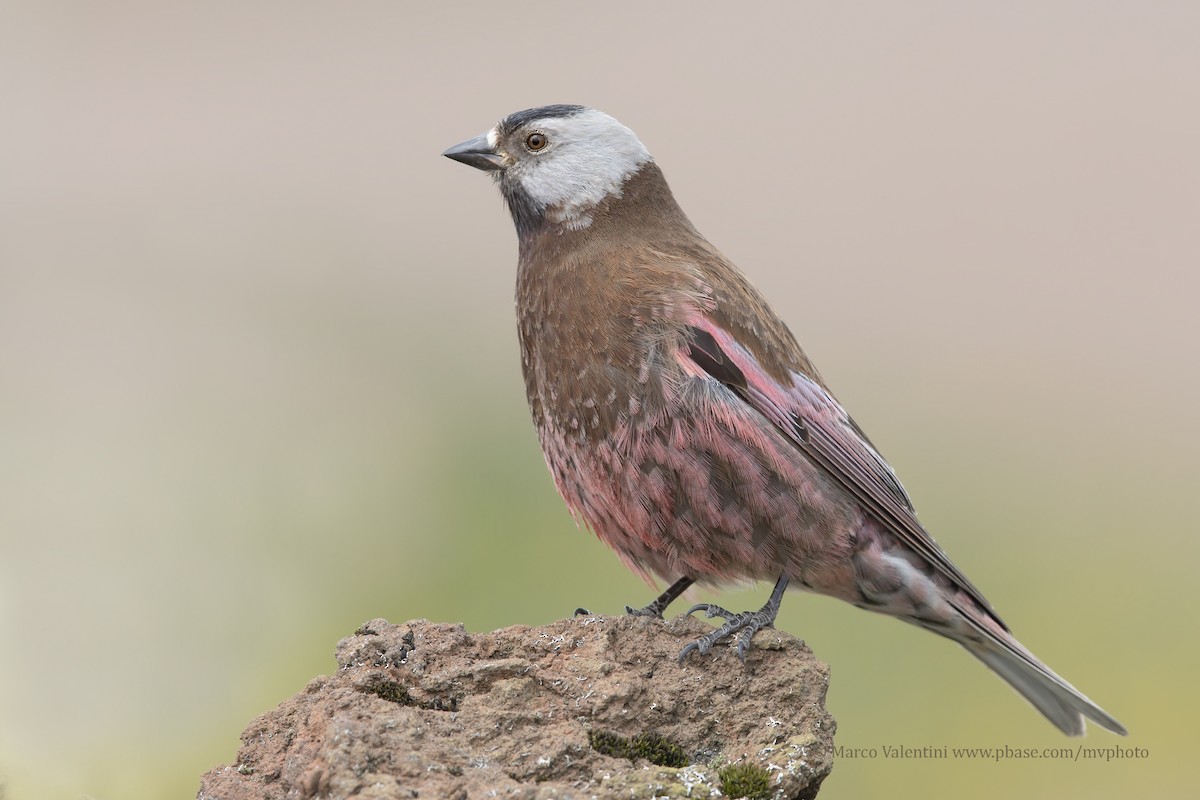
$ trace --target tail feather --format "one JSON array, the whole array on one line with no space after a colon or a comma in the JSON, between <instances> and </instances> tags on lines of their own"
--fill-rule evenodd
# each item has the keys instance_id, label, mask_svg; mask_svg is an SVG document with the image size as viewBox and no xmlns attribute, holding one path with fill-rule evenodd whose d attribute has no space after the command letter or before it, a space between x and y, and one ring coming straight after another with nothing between
<instances>
[{"instance_id":1,"label":"tail feather","mask_svg":"<svg viewBox=\"0 0 1200 800\"><path fill-rule=\"evenodd\" d=\"M1067 735L1076 736L1085 733L1085 717L1108 730L1123 736L1128 732L1118 721L1034 657L1031 653L1010 637L993 636L980 640L959 641L965 648L1008 683L1050 721Z\"/></svg>"}]
</instances>

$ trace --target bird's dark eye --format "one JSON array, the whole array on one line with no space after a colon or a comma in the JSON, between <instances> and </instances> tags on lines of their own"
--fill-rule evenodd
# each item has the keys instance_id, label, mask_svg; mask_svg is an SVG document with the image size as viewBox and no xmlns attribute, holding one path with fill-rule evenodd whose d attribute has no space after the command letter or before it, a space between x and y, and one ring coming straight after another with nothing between
<instances>
[{"instance_id":1,"label":"bird's dark eye","mask_svg":"<svg viewBox=\"0 0 1200 800\"><path fill-rule=\"evenodd\" d=\"M525 141L526 147L531 151L535 152L544 149L548 143L547 137L540 133L535 132L528 135Z\"/></svg>"}]
</instances>

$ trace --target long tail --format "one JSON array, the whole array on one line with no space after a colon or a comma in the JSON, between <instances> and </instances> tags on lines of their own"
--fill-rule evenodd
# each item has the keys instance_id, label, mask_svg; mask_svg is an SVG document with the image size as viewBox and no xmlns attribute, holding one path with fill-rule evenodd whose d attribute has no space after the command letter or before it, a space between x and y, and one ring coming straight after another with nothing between
<instances>
[{"instance_id":1,"label":"long tail","mask_svg":"<svg viewBox=\"0 0 1200 800\"><path fill-rule=\"evenodd\" d=\"M860 531L858 550L853 555L855 578L851 593L837 581L817 588L874 611L888 614L956 641L1013 687L1062 732L1073 737L1086 731L1085 717L1113 733L1125 735L1128 731L1114 718L1055 673L1020 644L980 593L947 567L939 567L927 555L907 546L877 525L869 524ZM932 553L942 553L930 539L925 543Z\"/></svg>"},{"instance_id":2,"label":"long tail","mask_svg":"<svg viewBox=\"0 0 1200 800\"><path fill-rule=\"evenodd\" d=\"M1008 683L1059 729L1071 737L1085 733L1085 717L1106 729L1123 736L1128 732L1118 721L1045 665L1011 636L985 629L985 636L976 640L958 640L960 644Z\"/></svg>"}]
</instances>

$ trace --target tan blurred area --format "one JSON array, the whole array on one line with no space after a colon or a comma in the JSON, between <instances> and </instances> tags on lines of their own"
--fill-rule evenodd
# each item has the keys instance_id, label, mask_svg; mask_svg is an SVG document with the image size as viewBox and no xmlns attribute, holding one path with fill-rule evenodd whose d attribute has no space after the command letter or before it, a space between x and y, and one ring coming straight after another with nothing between
<instances>
[{"instance_id":1,"label":"tan blurred area","mask_svg":"<svg viewBox=\"0 0 1200 800\"><path fill-rule=\"evenodd\" d=\"M4 3L0 9L0 777L10 798L190 797L203 770L233 760L243 726L334 664L332 645L369 617L461 621L474 630L557 619L580 605L608 614L652 596L598 541L575 528L546 475L525 409L512 315L516 236L487 177L438 156L513 110L560 101L598 106L632 127L655 155L694 223L762 286L858 421L891 459L936 537L1031 649L1129 727L1127 740L1092 731L1086 744L1146 748L1149 758L1096 761L961 758L840 760L821 797L1185 797L1197 742L1196 525L1200 391L1200 4L1181 2L663 4L159 3ZM832 665L831 706L845 747L1074 747L971 658L925 632L819 598L788 595L779 623ZM722 600L757 608L769 588L759 585Z\"/></svg>"}]
</instances>

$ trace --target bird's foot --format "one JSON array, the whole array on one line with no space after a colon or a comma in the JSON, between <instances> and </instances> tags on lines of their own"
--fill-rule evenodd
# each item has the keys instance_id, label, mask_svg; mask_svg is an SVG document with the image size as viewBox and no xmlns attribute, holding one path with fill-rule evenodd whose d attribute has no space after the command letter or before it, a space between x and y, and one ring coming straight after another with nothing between
<instances>
[{"instance_id":1,"label":"bird's foot","mask_svg":"<svg viewBox=\"0 0 1200 800\"><path fill-rule=\"evenodd\" d=\"M678 659L681 665L692 652L697 652L702 655L707 654L716 643L736 633L737 652L739 659L744 662L749 651L753 637L761 628L772 627L778 613L782 597L789 580L782 576L777 583L768 602L760 610L735 613L714 604L697 604L687 611L687 615L703 610L707 618L723 618L726 622L716 629L684 647Z\"/></svg>"},{"instance_id":2,"label":"bird's foot","mask_svg":"<svg viewBox=\"0 0 1200 800\"><path fill-rule=\"evenodd\" d=\"M680 652L679 659L681 664L693 651L703 655L708 653L714 644L731 635L737 633L737 651L739 659L744 662L750 647L752 638L760 629L772 626L775 614L768 614L765 608L758 611L748 611L735 614L721 607L709 604L698 604L687 611L688 615L700 610L704 610L708 618L720 617L727 620L723 625L688 645Z\"/></svg>"},{"instance_id":3,"label":"bird's foot","mask_svg":"<svg viewBox=\"0 0 1200 800\"><path fill-rule=\"evenodd\" d=\"M636 608L626 605L626 614L632 616L641 616L661 619L666 608L686 590L695 580L689 577L682 577L664 591L660 596L644 607Z\"/></svg>"}]
</instances>

